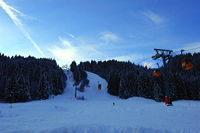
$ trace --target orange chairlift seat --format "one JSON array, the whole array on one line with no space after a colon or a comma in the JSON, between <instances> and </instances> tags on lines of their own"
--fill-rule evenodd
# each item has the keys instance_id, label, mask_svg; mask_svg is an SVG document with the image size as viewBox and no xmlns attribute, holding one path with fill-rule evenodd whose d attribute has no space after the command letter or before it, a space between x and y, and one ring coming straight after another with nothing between
<instances>
[{"instance_id":1,"label":"orange chairlift seat","mask_svg":"<svg viewBox=\"0 0 200 133\"><path fill-rule=\"evenodd\" d=\"M191 61L187 60L183 60L181 64L183 69L185 70L189 70L193 68L193 65Z\"/></svg>"},{"instance_id":2,"label":"orange chairlift seat","mask_svg":"<svg viewBox=\"0 0 200 133\"><path fill-rule=\"evenodd\" d=\"M153 76L155 77L159 77L161 74L159 67L159 63L156 63L158 67L158 68L153 71Z\"/></svg>"},{"instance_id":3,"label":"orange chairlift seat","mask_svg":"<svg viewBox=\"0 0 200 133\"><path fill-rule=\"evenodd\" d=\"M157 70L154 70L153 75L154 77L158 77L162 74L161 73L159 69L155 69Z\"/></svg>"},{"instance_id":4,"label":"orange chairlift seat","mask_svg":"<svg viewBox=\"0 0 200 133\"><path fill-rule=\"evenodd\" d=\"M82 87L78 90L83 91L84 91L84 88Z\"/></svg>"}]
</instances>

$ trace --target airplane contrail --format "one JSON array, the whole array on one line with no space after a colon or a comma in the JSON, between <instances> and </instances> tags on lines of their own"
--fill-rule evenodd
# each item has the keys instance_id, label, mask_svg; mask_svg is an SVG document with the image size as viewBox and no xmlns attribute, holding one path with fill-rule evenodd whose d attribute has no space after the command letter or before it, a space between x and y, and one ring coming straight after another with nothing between
<instances>
[{"instance_id":1,"label":"airplane contrail","mask_svg":"<svg viewBox=\"0 0 200 133\"><path fill-rule=\"evenodd\" d=\"M17 15L26 16L23 13L12 7L6 3L2 0L0 0L0 7L2 7L2 8L8 15L13 22L21 31L24 35L31 43L42 56L45 57L45 54L44 53L39 46L32 38L30 35L25 29L22 22L21 21L17 16Z\"/></svg>"}]
</instances>

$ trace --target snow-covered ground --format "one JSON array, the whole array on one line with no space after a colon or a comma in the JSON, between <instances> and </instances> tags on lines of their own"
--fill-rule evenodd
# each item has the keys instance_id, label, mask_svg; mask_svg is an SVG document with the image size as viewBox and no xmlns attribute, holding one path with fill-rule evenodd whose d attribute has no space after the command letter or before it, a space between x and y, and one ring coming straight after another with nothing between
<instances>
[{"instance_id":1,"label":"snow-covered ground","mask_svg":"<svg viewBox=\"0 0 200 133\"><path fill-rule=\"evenodd\" d=\"M75 100L74 95L73 78L71 72L66 72L68 77L67 86L63 95L53 97L47 100L29 102L27 103L18 103L12 104L0 103L0 133L200 133L200 101L179 101L173 102L174 106L166 106L162 103L159 103L152 100L137 97L124 100L107 94L107 82L103 79L96 75L88 72L88 78L90 81L90 87L86 87L85 92L78 92L78 96L84 96L86 100ZM102 90L97 90L98 80L102 85Z\"/></svg>"}]
</instances>

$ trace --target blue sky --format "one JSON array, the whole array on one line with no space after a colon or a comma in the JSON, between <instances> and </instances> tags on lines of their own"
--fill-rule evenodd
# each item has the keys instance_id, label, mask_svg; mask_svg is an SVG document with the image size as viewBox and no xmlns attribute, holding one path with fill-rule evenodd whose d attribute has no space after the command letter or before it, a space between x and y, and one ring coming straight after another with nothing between
<instances>
[{"instance_id":1,"label":"blue sky","mask_svg":"<svg viewBox=\"0 0 200 133\"><path fill-rule=\"evenodd\" d=\"M0 0L0 52L10 56L15 55L21 55L26 56L31 55L37 57L55 58L60 65L69 64L75 59L77 62L89 60L103 60L114 59L127 61L128 60L145 65L152 65L151 56L155 54L154 48L160 48L176 50L196 47L200 46L200 0Z\"/></svg>"}]
</instances>

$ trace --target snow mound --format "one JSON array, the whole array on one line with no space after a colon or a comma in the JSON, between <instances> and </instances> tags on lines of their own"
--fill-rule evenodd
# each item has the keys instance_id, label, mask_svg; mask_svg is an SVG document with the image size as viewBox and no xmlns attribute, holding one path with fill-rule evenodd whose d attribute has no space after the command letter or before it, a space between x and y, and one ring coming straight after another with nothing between
<instances>
[{"instance_id":1,"label":"snow mound","mask_svg":"<svg viewBox=\"0 0 200 133\"><path fill-rule=\"evenodd\" d=\"M107 86L108 84L106 80L93 73L89 72L86 72L88 76L89 82L90 80L89 85L89 87L86 87L84 92L79 92L79 94L84 96L86 99L87 100L102 100L115 99L119 99L116 97L112 96L107 93ZM100 91L98 88L98 84L101 84L101 88L102 87Z\"/></svg>"}]
</instances>

